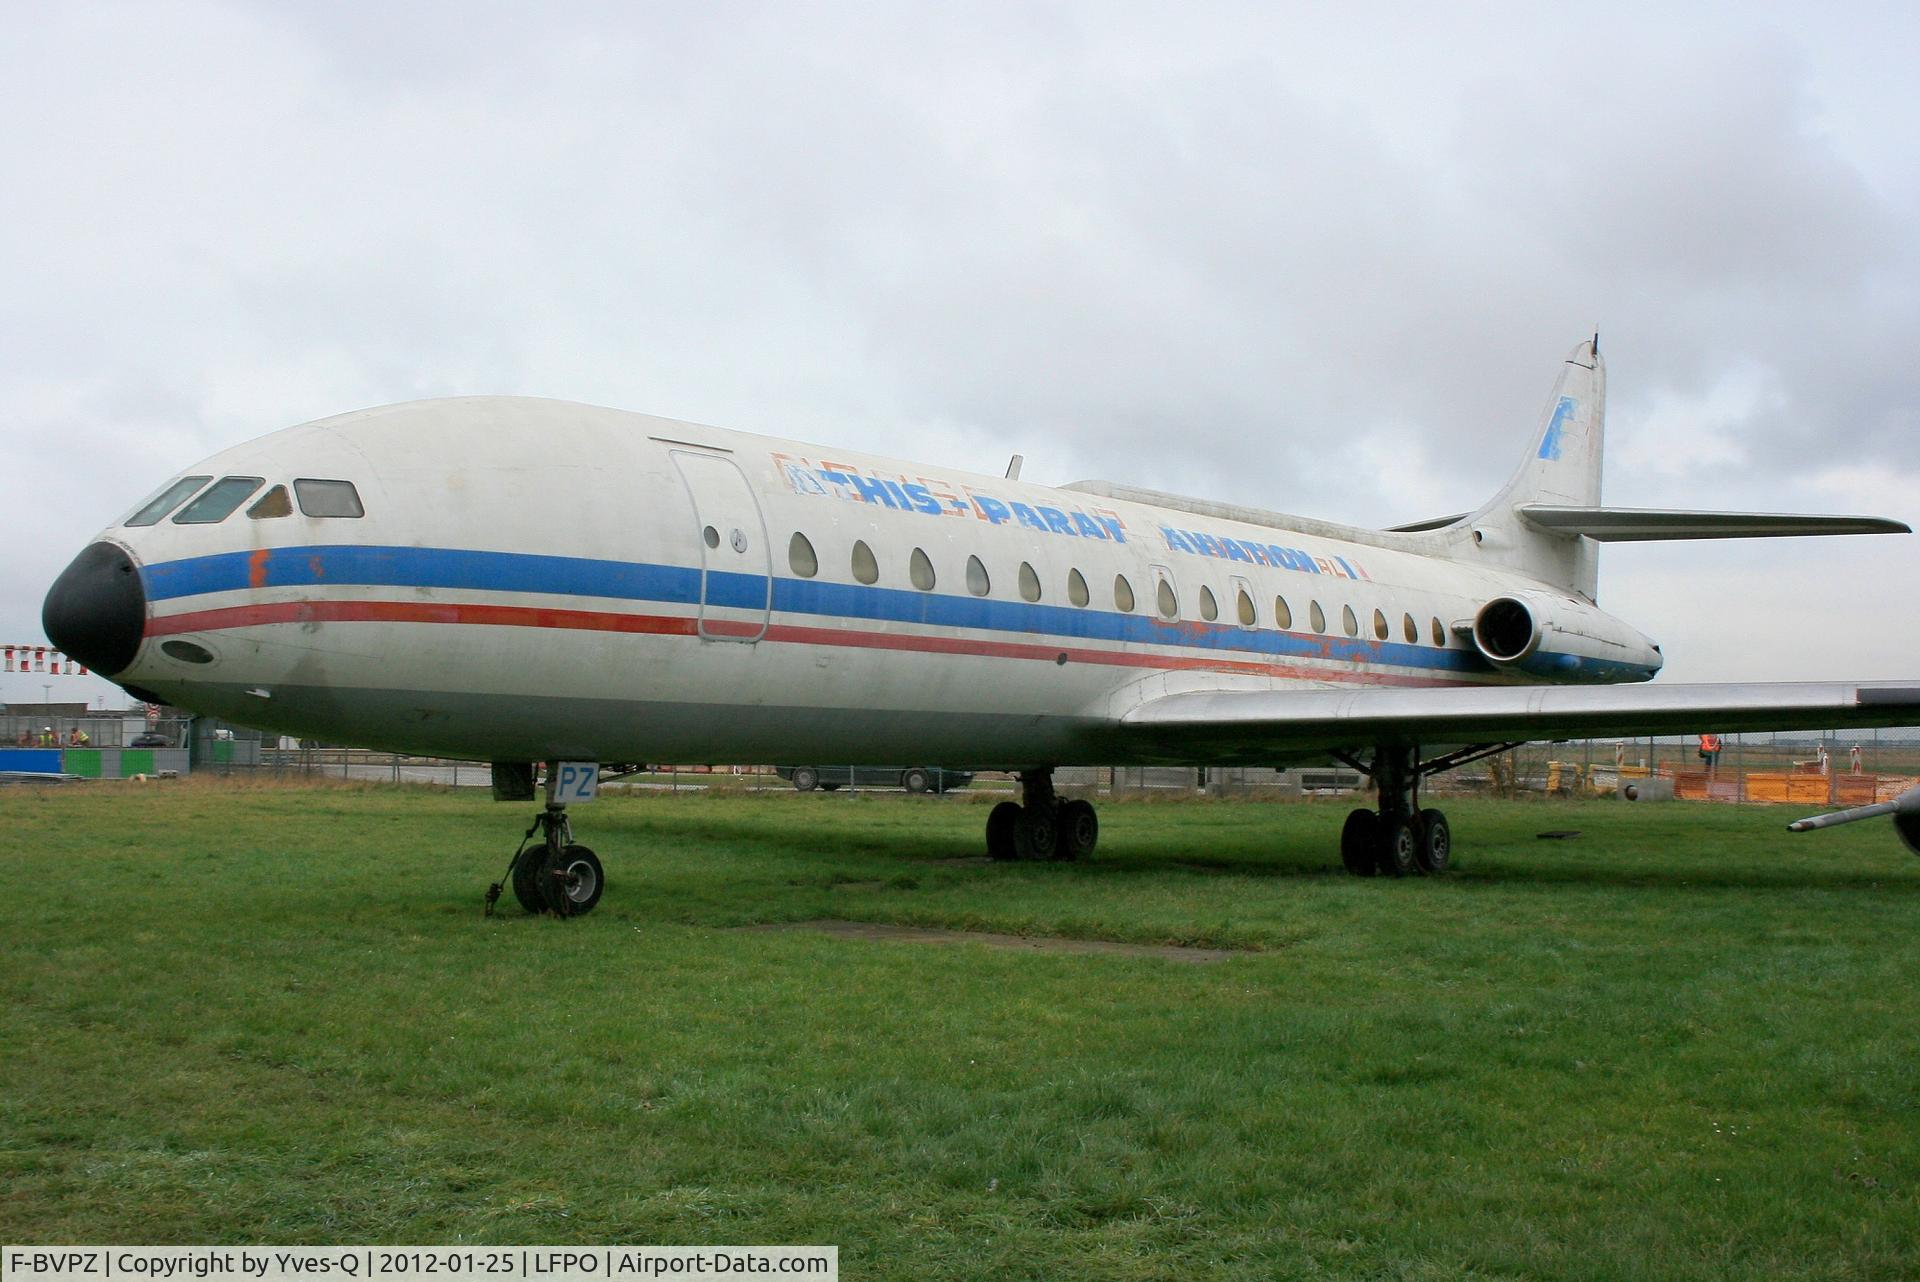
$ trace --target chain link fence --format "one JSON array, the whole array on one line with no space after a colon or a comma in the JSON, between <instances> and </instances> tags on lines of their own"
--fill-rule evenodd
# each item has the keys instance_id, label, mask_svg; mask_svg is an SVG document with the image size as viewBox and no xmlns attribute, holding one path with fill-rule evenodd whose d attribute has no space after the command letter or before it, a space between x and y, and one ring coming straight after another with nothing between
<instances>
[{"instance_id":1,"label":"chain link fence","mask_svg":"<svg viewBox=\"0 0 1920 1282\"><path fill-rule=\"evenodd\" d=\"M1422 790L1435 795L1618 795L1630 787L1639 796L1715 801L1861 804L1896 793L1920 780L1920 728L1807 735L1727 735L1710 762L1694 738L1600 739L1528 744L1425 780ZM317 779L482 788L492 783L489 763L319 745L198 718L145 718L138 713L64 715L46 710L0 714L0 747L62 749L70 765L83 760L82 773L121 778L139 771L285 779ZM1370 793L1369 777L1349 766L1329 762L1286 769L1194 767L1061 767L1054 782L1063 793L1087 796L1201 796L1283 799ZM772 766L656 765L608 769L602 786L677 790L787 791L795 786ZM1011 794L1019 785L1011 774L984 771L964 792ZM885 790L864 769L848 791Z\"/></svg>"}]
</instances>

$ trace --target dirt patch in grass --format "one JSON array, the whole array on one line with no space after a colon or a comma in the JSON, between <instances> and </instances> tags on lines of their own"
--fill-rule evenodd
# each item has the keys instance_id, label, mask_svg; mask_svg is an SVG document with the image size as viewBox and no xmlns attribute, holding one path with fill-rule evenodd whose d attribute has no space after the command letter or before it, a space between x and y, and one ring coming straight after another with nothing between
<instances>
[{"instance_id":1,"label":"dirt patch in grass","mask_svg":"<svg viewBox=\"0 0 1920 1282\"><path fill-rule=\"evenodd\" d=\"M828 919L775 923L740 928L751 931L811 931L852 939L952 944L969 943L1012 950L1153 957L1185 963L1215 962L1236 955L1235 950L1163 945L1152 945L1047 936L1027 936Z\"/></svg>"}]
</instances>

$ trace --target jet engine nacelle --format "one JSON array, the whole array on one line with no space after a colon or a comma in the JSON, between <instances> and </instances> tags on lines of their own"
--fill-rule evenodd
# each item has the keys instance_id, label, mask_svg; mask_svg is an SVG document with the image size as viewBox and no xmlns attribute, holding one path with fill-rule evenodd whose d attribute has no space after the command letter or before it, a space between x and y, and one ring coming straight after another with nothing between
<instances>
[{"instance_id":1,"label":"jet engine nacelle","mask_svg":"<svg viewBox=\"0 0 1920 1282\"><path fill-rule=\"evenodd\" d=\"M1658 648L1638 632L1582 600L1542 593L1522 592L1494 598L1481 607L1472 621L1470 635L1477 652L1493 666L1548 677L1618 679L1618 667L1641 669L1650 678L1664 662Z\"/></svg>"}]
</instances>

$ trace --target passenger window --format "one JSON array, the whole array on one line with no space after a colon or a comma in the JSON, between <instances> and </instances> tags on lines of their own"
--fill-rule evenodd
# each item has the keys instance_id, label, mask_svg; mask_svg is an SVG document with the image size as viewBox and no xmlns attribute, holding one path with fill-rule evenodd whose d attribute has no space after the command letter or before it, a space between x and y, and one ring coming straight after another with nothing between
<instances>
[{"instance_id":1,"label":"passenger window","mask_svg":"<svg viewBox=\"0 0 1920 1282\"><path fill-rule=\"evenodd\" d=\"M364 516L364 508L352 482L340 480L295 479L294 488L301 512L308 517L357 518Z\"/></svg>"},{"instance_id":2,"label":"passenger window","mask_svg":"<svg viewBox=\"0 0 1920 1282\"><path fill-rule=\"evenodd\" d=\"M707 547L711 549L717 549L720 541L718 531L714 526L709 525L704 528L702 536Z\"/></svg>"},{"instance_id":3,"label":"passenger window","mask_svg":"<svg viewBox=\"0 0 1920 1282\"><path fill-rule=\"evenodd\" d=\"M1041 587L1037 574L1030 563L1022 562L1019 567L1018 578L1019 591L1022 598L1030 602L1038 602L1041 597Z\"/></svg>"},{"instance_id":4,"label":"passenger window","mask_svg":"<svg viewBox=\"0 0 1920 1282\"><path fill-rule=\"evenodd\" d=\"M1158 581L1157 595L1157 603L1160 614L1167 618L1175 618L1179 612L1177 598L1170 581L1165 578Z\"/></svg>"},{"instance_id":5,"label":"passenger window","mask_svg":"<svg viewBox=\"0 0 1920 1282\"><path fill-rule=\"evenodd\" d=\"M1215 598L1209 587L1203 585L1199 594L1200 611L1203 619L1207 621L1215 621L1218 616L1218 610Z\"/></svg>"},{"instance_id":6,"label":"passenger window","mask_svg":"<svg viewBox=\"0 0 1920 1282\"><path fill-rule=\"evenodd\" d=\"M969 592L976 596L987 596L990 590L990 580L984 565L977 556L969 556L966 568L966 581Z\"/></svg>"},{"instance_id":7,"label":"passenger window","mask_svg":"<svg viewBox=\"0 0 1920 1282\"><path fill-rule=\"evenodd\" d=\"M1350 604L1343 606L1342 621L1344 630L1350 637L1358 635L1359 629L1357 618Z\"/></svg>"},{"instance_id":8,"label":"passenger window","mask_svg":"<svg viewBox=\"0 0 1920 1282\"><path fill-rule=\"evenodd\" d=\"M1131 585L1124 575L1116 575L1114 582L1114 598L1116 609L1129 614L1135 610L1137 602Z\"/></svg>"},{"instance_id":9,"label":"passenger window","mask_svg":"<svg viewBox=\"0 0 1920 1282\"><path fill-rule=\"evenodd\" d=\"M1315 632L1322 633L1326 632L1326 622L1323 610L1319 602L1316 600L1311 602L1310 615L1311 624Z\"/></svg>"},{"instance_id":10,"label":"passenger window","mask_svg":"<svg viewBox=\"0 0 1920 1282\"><path fill-rule=\"evenodd\" d=\"M858 582L869 585L875 583L880 575L876 559L870 547L863 541L857 540L853 546L851 560L852 574Z\"/></svg>"},{"instance_id":11,"label":"passenger window","mask_svg":"<svg viewBox=\"0 0 1920 1282\"><path fill-rule=\"evenodd\" d=\"M789 546L789 559L790 567L795 574L803 578L811 578L817 575L819 566L815 551L809 540L802 533L796 532L792 535Z\"/></svg>"},{"instance_id":12,"label":"passenger window","mask_svg":"<svg viewBox=\"0 0 1920 1282\"><path fill-rule=\"evenodd\" d=\"M1256 611L1252 600L1246 589L1242 589L1238 592L1237 601L1237 612L1240 623L1244 626L1251 627L1256 623Z\"/></svg>"},{"instance_id":13,"label":"passenger window","mask_svg":"<svg viewBox=\"0 0 1920 1282\"><path fill-rule=\"evenodd\" d=\"M208 476L189 476L173 482L144 504L122 524L129 527L143 527L155 524L212 478Z\"/></svg>"},{"instance_id":14,"label":"passenger window","mask_svg":"<svg viewBox=\"0 0 1920 1282\"><path fill-rule=\"evenodd\" d=\"M1383 640L1387 639L1389 632L1388 623L1382 611L1377 608L1373 613L1373 623L1376 639Z\"/></svg>"},{"instance_id":15,"label":"passenger window","mask_svg":"<svg viewBox=\"0 0 1920 1282\"><path fill-rule=\"evenodd\" d=\"M1275 600L1275 623L1278 628L1284 630L1289 629L1293 623L1290 608L1284 596L1277 596Z\"/></svg>"},{"instance_id":16,"label":"passenger window","mask_svg":"<svg viewBox=\"0 0 1920 1282\"><path fill-rule=\"evenodd\" d=\"M932 591L936 583L936 576L930 560L924 550L915 548L910 559L910 578L915 588L924 591Z\"/></svg>"},{"instance_id":17,"label":"passenger window","mask_svg":"<svg viewBox=\"0 0 1920 1282\"><path fill-rule=\"evenodd\" d=\"M1447 643L1447 635L1440 620L1435 616L1431 621L1431 628L1433 643L1438 647L1444 648Z\"/></svg>"},{"instance_id":18,"label":"passenger window","mask_svg":"<svg viewBox=\"0 0 1920 1282\"><path fill-rule=\"evenodd\" d=\"M212 524L224 520L250 495L264 483L264 479L255 477L225 477L215 483L173 518L174 523L193 524Z\"/></svg>"},{"instance_id":19,"label":"passenger window","mask_svg":"<svg viewBox=\"0 0 1920 1282\"><path fill-rule=\"evenodd\" d=\"M1409 612L1403 616L1403 634L1408 644L1417 644L1419 639L1417 625Z\"/></svg>"},{"instance_id":20,"label":"passenger window","mask_svg":"<svg viewBox=\"0 0 1920 1282\"><path fill-rule=\"evenodd\" d=\"M254 519L263 519L285 517L292 515L292 503L285 485L275 485L247 509L247 517Z\"/></svg>"},{"instance_id":21,"label":"passenger window","mask_svg":"<svg viewBox=\"0 0 1920 1282\"><path fill-rule=\"evenodd\" d=\"M1086 607L1090 601L1090 593L1085 579L1077 569L1072 569L1069 574L1068 585L1069 598L1072 604L1077 607Z\"/></svg>"}]
</instances>

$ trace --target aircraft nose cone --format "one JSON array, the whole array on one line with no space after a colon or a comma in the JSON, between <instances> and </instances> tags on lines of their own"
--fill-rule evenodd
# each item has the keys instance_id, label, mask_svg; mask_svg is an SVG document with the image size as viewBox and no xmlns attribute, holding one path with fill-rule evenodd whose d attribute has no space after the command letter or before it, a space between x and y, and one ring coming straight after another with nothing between
<instances>
[{"instance_id":1,"label":"aircraft nose cone","mask_svg":"<svg viewBox=\"0 0 1920 1282\"><path fill-rule=\"evenodd\" d=\"M112 543L96 542L81 552L52 585L43 605L42 620L46 637L62 652L97 672L110 676L129 667L144 636L146 601L138 572L127 552Z\"/></svg>"}]
</instances>

